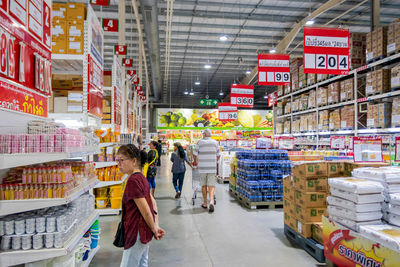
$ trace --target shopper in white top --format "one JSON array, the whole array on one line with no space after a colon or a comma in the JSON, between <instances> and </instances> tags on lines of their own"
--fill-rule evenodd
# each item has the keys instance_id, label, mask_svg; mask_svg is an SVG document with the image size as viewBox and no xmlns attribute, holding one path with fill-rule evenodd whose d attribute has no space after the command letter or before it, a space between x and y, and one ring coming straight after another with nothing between
<instances>
[{"instance_id":1,"label":"shopper in white top","mask_svg":"<svg viewBox=\"0 0 400 267\"><path fill-rule=\"evenodd\" d=\"M211 131L207 129L203 131L203 139L199 140L196 146L193 154L194 158L194 162L193 165L198 165L198 169L200 174L200 183L202 187L203 202L202 207L207 209L207 190L208 188L209 200L209 211L212 212L214 211L214 190L216 182L217 163L220 156L220 152L218 144L215 140L211 139Z\"/></svg>"}]
</instances>

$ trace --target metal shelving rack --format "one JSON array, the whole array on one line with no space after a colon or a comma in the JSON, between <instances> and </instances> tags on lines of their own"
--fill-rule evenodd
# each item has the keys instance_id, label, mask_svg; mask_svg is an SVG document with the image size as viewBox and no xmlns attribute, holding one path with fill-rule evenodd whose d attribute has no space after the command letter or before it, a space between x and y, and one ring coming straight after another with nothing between
<instances>
[{"instance_id":1,"label":"metal shelving rack","mask_svg":"<svg viewBox=\"0 0 400 267\"><path fill-rule=\"evenodd\" d=\"M315 103L317 107L308 110L293 112L292 111L288 114L277 116L274 108L274 118L277 120L286 118L290 118L291 133L276 134L275 124L274 127L274 136L316 136L316 143L311 142L306 144L295 144L298 145L313 145L317 146L324 145L319 143L320 136L333 135L352 135L356 136L360 134L385 134L400 133L400 128L374 129L359 129L358 115L358 104L371 101L400 95L400 90L376 95L368 96L361 98L357 98L358 94L358 76L363 75L370 69L374 67L392 63L393 62L400 59L400 53L398 53L350 71L348 75L339 75L316 83L305 87L299 90L277 98L277 101L281 101L289 97L292 105L294 96L296 96L314 89L316 90L315 97ZM293 121L293 117L304 114L316 112L317 122L319 117L319 111L342 107L348 105L354 105L354 115L355 121L354 130L319 131L318 122L316 132L292 133ZM317 99L318 93L318 88L346 78L354 78L354 99L349 101L318 107Z\"/></svg>"}]
</instances>

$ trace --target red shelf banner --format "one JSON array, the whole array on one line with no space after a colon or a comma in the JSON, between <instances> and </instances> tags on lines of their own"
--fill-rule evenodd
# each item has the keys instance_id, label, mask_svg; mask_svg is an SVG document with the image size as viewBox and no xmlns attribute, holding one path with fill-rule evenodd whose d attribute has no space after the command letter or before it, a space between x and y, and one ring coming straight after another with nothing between
<instances>
[{"instance_id":1,"label":"red shelf banner","mask_svg":"<svg viewBox=\"0 0 400 267\"><path fill-rule=\"evenodd\" d=\"M332 74L345 75L349 74L349 30L347 29L330 28L308 27L303 27L303 59L304 73Z\"/></svg>"},{"instance_id":2,"label":"red shelf banner","mask_svg":"<svg viewBox=\"0 0 400 267\"><path fill-rule=\"evenodd\" d=\"M219 103L218 106L218 110L219 118L217 118L221 121L233 121L237 120L238 116L238 110L237 106L234 106L229 103Z\"/></svg>"},{"instance_id":3,"label":"red shelf banner","mask_svg":"<svg viewBox=\"0 0 400 267\"><path fill-rule=\"evenodd\" d=\"M230 104L238 107L253 108L254 106L254 86L249 85L235 84L231 84L231 93L230 97L231 101Z\"/></svg>"},{"instance_id":4,"label":"red shelf banner","mask_svg":"<svg viewBox=\"0 0 400 267\"><path fill-rule=\"evenodd\" d=\"M125 45L115 45L114 48L114 54L117 55L127 55L127 46Z\"/></svg>"},{"instance_id":5,"label":"red shelf banner","mask_svg":"<svg viewBox=\"0 0 400 267\"><path fill-rule=\"evenodd\" d=\"M122 61L122 66L127 67L133 67L133 59L127 58L123 58Z\"/></svg>"},{"instance_id":6,"label":"red shelf banner","mask_svg":"<svg viewBox=\"0 0 400 267\"><path fill-rule=\"evenodd\" d=\"M102 105L103 93L102 89L103 85L103 72L101 68L91 56L92 55L88 55L88 100L87 107L88 113L92 114L101 118L102 114Z\"/></svg>"},{"instance_id":7,"label":"red shelf banner","mask_svg":"<svg viewBox=\"0 0 400 267\"><path fill-rule=\"evenodd\" d=\"M116 19L109 19L103 18L102 24L104 32L118 32L118 26L119 28L118 20Z\"/></svg>"},{"instance_id":8,"label":"red shelf banner","mask_svg":"<svg viewBox=\"0 0 400 267\"><path fill-rule=\"evenodd\" d=\"M258 85L290 85L290 56L285 54L276 54L278 55L270 54L258 54Z\"/></svg>"},{"instance_id":9,"label":"red shelf banner","mask_svg":"<svg viewBox=\"0 0 400 267\"><path fill-rule=\"evenodd\" d=\"M353 137L353 152L354 162L381 162L383 161L382 150L382 138L380 137L362 137L357 136Z\"/></svg>"}]
</instances>

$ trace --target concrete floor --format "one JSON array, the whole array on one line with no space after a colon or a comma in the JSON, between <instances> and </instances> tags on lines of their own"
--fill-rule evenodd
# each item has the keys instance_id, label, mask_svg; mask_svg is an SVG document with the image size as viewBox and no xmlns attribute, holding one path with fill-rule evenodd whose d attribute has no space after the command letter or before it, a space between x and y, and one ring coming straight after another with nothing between
<instances>
[{"instance_id":1,"label":"concrete floor","mask_svg":"<svg viewBox=\"0 0 400 267\"><path fill-rule=\"evenodd\" d=\"M195 206L192 205L192 184L190 166L186 173L182 197L178 200L174 199L175 192L172 185L171 165L167 157L163 156L162 168L156 179L157 186L156 195L160 218L160 226L167 231L165 237L159 241L153 240L150 245L149 266L156 267L180 266L201 267L213 266L218 267L237 267L278 266L282 267L291 266L322 266L303 250L295 247L287 240L283 232L283 210L249 210L240 206L229 194L228 184L217 184L216 189L217 203L214 214L210 214L200 206L201 202L200 193ZM102 216L100 220L101 234L100 244L101 248L92 261L90 266L95 267L119 266L122 255L122 249L114 247L112 243L120 218L119 216Z\"/></svg>"}]
</instances>

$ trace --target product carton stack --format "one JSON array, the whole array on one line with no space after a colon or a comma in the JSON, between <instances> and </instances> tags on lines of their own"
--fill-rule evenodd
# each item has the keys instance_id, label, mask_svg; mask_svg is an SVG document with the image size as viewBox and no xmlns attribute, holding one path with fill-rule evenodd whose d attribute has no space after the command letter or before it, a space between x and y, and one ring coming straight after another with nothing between
<instances>
[{"instance_id":1,"label":"product carton stack","mask_svg":"<svg viewBox=\"0 0 400 267\"><path fill-rule=\"evenodd\" d=\"M308 130L308 115L304 115L300 117L300 132L307 132Z\"/></svg>"},{"instance_id":2,"label":"product carton stack","mask_svg":"<svg viewBox=\"0 0 400 267\"><path fill-rule=\"evenodd\" d=\"M366 61L368 62L385 57L386 56L387 48L387 27L381 27L367 34L366 47Z\"/></svg>"},{"instance_id":3,"label":"product carton stack","mask_svg":"<svg viewBox=\"0 0 400 267\"><path fill-rule=\"evenodd\" d=\"M276 114L278 116L284 115L283 114L283 101L279 101L278 103L277 101Z\"/></svg>"},{"instance_id":4,"label":"product carton stack","mask_svg":"<svg viewBox=\"0 0 400 267\"><path fill-rule=\"evenodd\" d=\"M340 82L335 82L328 85L328 98L327 103L330 104L338 103L339 102L340 88Z\"/></svg>"},{"instance_id":5,"label":"product carton stack","mask_svg":"<svg viewBox=\"0 0 400 267\"><path fill-rule=\"evenodd\" d=\"M294 216L296 221L294 230L295 230L301 235L306 238L312 238L312 225L315 223L320 223L322 220L322 215L326 215L326 200L328 187L327 180L328 173L327 168L327 163L322 161L317 161L315 162L304 162L294 166L292 170L293 176L292 178L293 182L293 187L288 191L294 192Z\"/></svg>"},{"instance_id":6,"label":"product carton stack","mask_svg":"<svg viewBox=\"0 0 400 267\"><path fill-rule=\"evenodd\" d=\"M317 74L317 76L316 77L318 82L324 80L328 78L328 74Z\"/></svg>"},{"instance_id":7,"label":"product carton stack","mask_svg":"<svg viewBox=\"0 0 400 267\"><path fill-rule=\"evenodd\" d=\"M300 110L307 110L309 108L308 105L308 101L309 97L308 94L302 94L300 98Z\"/></svg>"},{"instance_id":8,"label":"product carton stack","mask_svg":"<svg viewBox=\"0 0 400 267\"><path fill-rule=\"evenodd\" d=\"M53 3L52 8L52 52L59 54L83 54L84 36L84 23L86 12L84 3Z\"/></svg>"},{"instance_id":9,"label":"product carton stack","mask_svg":"<svg viewBox=\"0 0 400 267\"><path fill-rule=\"evenodd\" d=\"M387 52L388 54L397 53L399 50L400 52L400 18L393 21L393 22L389 24L387 34Z\"/></svg>"},{"instance_id":10,"label":"product carton stack","mask_svg":"<svg viewBox=\"0 0 400 267\"><path fill-rule=\"evenodd\" d=\"M379 182L372 181L351 177L349 178L332 178L328 179L331 195L327 197L328 206L327 210L329 214L329 218L350 228L356 231L358 231L360 225L367 224L377 224L381 223L382 213L381 206L384 199L382 192L384 188Z\"/></svg>"},{"instance_id":11,"label":"product carton stack","mask_svg":"<svg viewBox=\"0 0 400 267\"><path fill-rule=\"evenodd\" d=\"M368 105L367 114L367 127L370 128L387 128L390 126L391 122L391 103L380 103L378 104L374 104L376 105L370 104Z\"/></svg>"},{"instance_id":12,"label":"product carton stack","mask_svg":"<svg viewBox=\"0 0 400 267\"><path fill-rule=\"evenodd\" d=\"M295 133L299 133L300 131L300 119L295 119L297 120L293 120L292 128L292 132Z\"/></svg>"},{"instance_id":13,"label":"product carton stack","mask_svg":"<svg viewBox=\"0 0 400 267\"><path fill-rule=\"evenodd\" d=\"M307 85L311 85L316 83L317 79L317 74L313 74L309 73L307 75Z\"/></svg>"},{"instance_id":14,"label":"product carton stack","mask_svg":"<svg viewBox=\"0 0 400 267\"><path fill-rule=\"evenodd\" d=\"M315 103L316 105L316 92L315 90L311 90L309 93L308 100L308 108L314 108L316 107Z\"/></svg>"},{"instance_id":15,"label":"product carton stack","mask_svg":"<svg viewBox=\"0 0 400 267\"><path fill-rule=\"evenodd\" d=\"M400 65L397 65L391 69L391 77L390 86L392 90L395 90L400 88Z\"/></svg>"},{"instance_id":16,"label":"product carton stack","mask_svg":"<svg viewBox=\"0 0 400 267\"><path fill-rule=\"evenodd\" d=\"M303 59L301 58L297 58L293 60L292 60L290 65L291 81L291 87L293 92L299 90L299 67L302 66L303 63Z\"/></svg>"},{"instance_id":17,"label":"product carton stack","mask_svg":"<svg viewBox=\"0 0 400 267\"><path fill-rule=\"evenodd\" d=\"M352 100L354 99L354 79L352 78L340 82L340 101L342 102ZM365 86L363 84L363 83L362 79L358 79L358 92L359 90L362 95L364 93L365 89L364 90Z\"/></svg>"},{"instance_id":18,"label":"product carton stack","mask_svg":"<svg viewBox=\"0 0 400 267\"><path fill-rule=\"evenodd\" d=\"M284 95L283 86L278 86L277 89L277 97L280 97Z\"/></svg>"},{"instance_id":19,"label":"product carton stack","mask_svg":"<svg viewBox=\"0 0 400 267\"><path fill-rule=\"evenodd\" d=\"M275 130L277 134L283 134L283 123L277 122L275 124Z\"/></svg>"},{"instance_id":20,"label":"product carton stack","mask_svg":"<svg viewBox=\"0 0 400 267\"><path fill-rule=\"evenodd\" d=\"M283 179L283 191L284 191L283 195L284 199L283 201L284 219L284 224L285 224L291 228L296 229L295 208L295 190L293 186L292 176L288 176Z\"/></svg>"},{"instance_id":21,"label":"product carton stack","mask_svg":"<svg viewBox=\"0 0 400 267\"><path fill-rule=\"evenodd\" d=\"M328 131L329 129L329 111L327 110L322 110L324 111L320 111L319 114L318 127L319 131Z\"/></svg>"},{"instance_id":22,"label":"product carton stack","mask_svg":"<svg viewBox=\"0 0 400 267\"><path fill-rule=\"evenodd\" d=\"M284 129L284 133L286 134L291 133L291 124L290 120L288 120L284 122L284 127L283 125Z\"/></svg>"},{"instance_id":23,"label":"product carton stack","mask_svg":"<svg viewBox=\"0 0 400 267\"><path fill-rule=\"evenodd\" d=\"M103 106L102 124L111 124L111 97L104 97L102 102Z\"/></svg>"},{"instance_id":24,"label":"product carton stack","mask_svg":"<svg viewBox=\"0 0 400 267\"><path fill-rule=\"evenodd\" d=\"M350 57L350 69L353 69L358 67L363 66L366 64L366 53L365 55L366 47L366 34L364 33L350 33L350 37L349 41L350 45L350 49L349 53Z\"/></svg>"},{"instance_id":25,"label":"product carton stack","mask_svg":"<svg viewBox=\"0 0 400 267\"><path fill-rule=\"evenodd\" d=\"M382 206L384 219L388 222L395 225L400 226L400 186L400 167L389 167L373 168L369 168L360 168L353 170L353 176L359 178L378 182L384 187L383 193L385 200Z\"/></svg>"},{"instance_id":26,"label":"product carton stack","mask_svg":"<svg viewBox=\"0 0 400 267\"><path fill-rule=\"evenodd\" d=\"M399 127L400 125L400 97L398 96L393 98L392 107L391 124L392 127Z\"/></svg>"},{"instance_id":27,"label":"product carton stack","mask_svg":"<svg viewBox=\"0 0 400 267\"><path fill-rule=\"evenodd\" d=\"M323 106L327 105L328 101L328 88L326 87L318 87L317 96L317 105L319 106Z\"/></svg>"},{"instance_id":28,"label":"product carton stack","mask_svg":"<svg viewBox=\"0 0 400 267\"><path fill-rule=\"evenodd\" d=\"M299 88L305 87L307 84L307 75L308 74L304 73L303 66L302 64L300 67L299 65Z\"/></svg>"},{"instance_id":29,"label":"product carton stack","mask_svg":"<svg viewBox=\"0 0 400 267\"><path fill-rule=\"evenodd\" d=\"M295 97L297 98L293 98L292 106L291 110L292 108L292 112L294 112L299 111L300 101L300 97Z\"/></svg>"},{"instance_id":30,"label":"product carton stack","mask_svg":"<svg viewBox=\"0 0 400 267\"><path fill-rule=\"evenodd\" d=\"M350 130L354 129L355 124L354 122L355 118L354 109L354 105L347 105L340 109L340 113L341 125L340 129L346 130Z\"/></svg>"},{"instance_id":31,"label":"product carton stack","mask_svg":"<svg viewBox=\"0 0 400 267\"><path fill-rule=\"evenodd\" d=\"M291 113L291 103L290 102L286 102L284 106L284 114L288 114Z\"/></svg>"},{"instance_id":32,"label":"product carton stack","mask_svg":"<svg viewBox=\"0 0 400 267\"><path fill-rule=\"evenodd\" d=\"M284 94L286 95L291 93L291 86L289 85L285 85L284 88Z\"/></svg>"},{"instance_id":33,"label":"product carton stack","mask_svg":"<svg viewBox=\"0 0 400 267\"><path fill-rule=\"evenodd\" d=\"M331 111L329 114L329 130L338 130L342 127L341 126L340 109L338 109Z\"/></svg>"},{"instance_id":34,"label":"product carton stack","mask_svg":"<svg viewBox=\"0 0 400 267\"><path fill-rule=\"evenodd\" d=\"M308 118L308 124L307 122L308 127L308 131L311 132L315 132L317 128L317 115L315 111L314 113L312 113L307 116Z\"/></svg>"}]
</instances>

